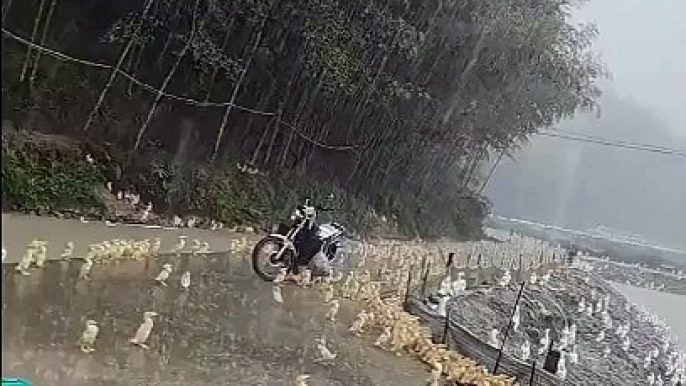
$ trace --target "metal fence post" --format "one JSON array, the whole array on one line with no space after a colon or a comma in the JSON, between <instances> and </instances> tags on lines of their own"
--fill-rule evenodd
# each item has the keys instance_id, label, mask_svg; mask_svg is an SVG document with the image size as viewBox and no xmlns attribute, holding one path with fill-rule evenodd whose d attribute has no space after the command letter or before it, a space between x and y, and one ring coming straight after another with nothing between
<instances>
[{"instance_id":1,"label":"metal fence post","mask_svg":"<svg viewBox=\"0 0 686 386\"><path fill-rule=\"evenodd\" d=\"M499 349L498 354L495 365L493 370L493 374L497 374L497 373L504 348L507 339L511 328L513 323L513 317L523 292L526 282L522 280L520 287L516 300L511 313L509 317L509 321L501 344Z\"/></svg>"},{"instance_id":2,"label":"metal fence post","mask_svg":"<svg viewBox=\"0 0 686 386\"><path fill-rule=\"evenodd\" d=\"M449 312L446 312L446 315L444 319L444 326L441 343L447 345L448 343L446 342L448 342L447 338L449 330Z\"/></svg>"},{"instance_id":3,"label":"metal fence post","mask_svg":"<svg viewBox=\"0 0 686 386\"><path fill-rule=\"evenodd\" d=\"M431 262L430 261L426 263L426 268L423 273L422 284L421 290L423 298L425 295L426 297L426 287L430 270L431 266Z\"/></svg>"},{"instance_id":4,"label":"metal fence post","mask_svg":"<svg viewBox=\"0 0 686 386\"><path fill-rule=\"evenodd\" d=\"M409 300L411 287L413 266L411 264L407 279L405 295L404 300L404 307L406 311L409 309Z\"/></svg>"}]
</instances>

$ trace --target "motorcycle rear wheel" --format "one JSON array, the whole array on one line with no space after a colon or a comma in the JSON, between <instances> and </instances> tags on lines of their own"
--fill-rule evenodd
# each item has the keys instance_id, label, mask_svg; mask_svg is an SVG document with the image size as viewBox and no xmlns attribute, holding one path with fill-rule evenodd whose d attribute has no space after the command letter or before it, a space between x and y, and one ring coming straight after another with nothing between
<instances>
[{"instance_id":1,"label":"motorcycle rear wheel","mask_svg":"<svg viewBox=\"0 0 686 386\"><path fill-rule=\"evenodd\" d=\"M292 270L295 263L295 257L293 251L289 249L284 251L279 258L276 258L277 252L283 248L284 244L283 239L273 236L267 236L259 241L253 249L252 256L252 266L256 274L264 280L270 282L274 280L282 268ZM273 249L268 250L269 246Z\"/></svg>"}]
</instances>

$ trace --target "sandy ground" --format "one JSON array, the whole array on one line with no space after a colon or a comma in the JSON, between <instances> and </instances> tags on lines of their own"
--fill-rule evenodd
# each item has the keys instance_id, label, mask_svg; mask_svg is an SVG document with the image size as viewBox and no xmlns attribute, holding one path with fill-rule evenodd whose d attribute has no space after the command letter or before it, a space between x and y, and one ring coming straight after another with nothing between
<instances>
[{"instance_id":1,"label":"sandy ground","mask_svg":"<svg viewBox=\"0 0 686 386\"><path fill-rule=\"evenodd\" d=\"M26 377L37 385L67 385L74 386L125 385L292 385L296 374L311 374L310 385L423 385L427 375L423 366L410 358L398 357L373 348L369 342L348 333L355 306L344 302L337 322L327 322L323 316L327 310L317 289L283 286L284 303L275 302L271 285L259 280L252 272L247 255L231 255L227 253L210 257L170 256L144 261L110 262L94 266L89 282L77 279L81 261L52 261L44 269L33 269L30 276L17 275L11 266L4 265L2 280L2 375ZM60 246L70 240L81 246L105 239L163 237L165 246L170 246L180 234L207 240L215 250L228 245L231 235L201 230L155 230L29 217L7 217L3 214L3 242L13 255L20 252L33 237L40 237ZM145 310L158 312L147 351L128 343L140 324ZM75 347L87 318L99 321L100 331L93 354L84 354ZM315 363L319 354L314 341L315 337L326 337L329 348L339 356L331 363ZM174 270L166 288L155 284L153 280L165 262L172 263ZM190 271L192 284L189 290L180 288L179 279L184 271Z\"/></svg>"}]
</instances>

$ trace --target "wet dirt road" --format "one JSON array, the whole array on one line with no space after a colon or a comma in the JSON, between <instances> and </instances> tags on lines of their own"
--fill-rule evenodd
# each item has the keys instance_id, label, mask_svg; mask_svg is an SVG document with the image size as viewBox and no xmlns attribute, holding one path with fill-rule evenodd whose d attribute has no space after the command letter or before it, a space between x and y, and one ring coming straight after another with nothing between
<instances>
[{"instance_id":1,"label":"wet dirt road","mask_svg":"<svg viewBox=\"0 0 686 386\"><path fill-rule=\"evenodd\" d=\"M184 235L188 237L187 247L191 247L191 240L196 239L209 243L211 251L228 251L232 240L245 238L253 244L262 236L258 234L244 234L232 233L225 229L216 231L194 228L168 228L129 224L117 224L111 227L100 221L90 221L86 223L72 219L62 219L14 214L2 214L2 246L7 249L8 253L5 263L14 263L18 262L25 250L28 243L37 238L48 242L48 259L57 259L69 240L75 243L74 257L85 255L88 245L116 238L123 239L135 239L139 240L160 237L162 242L162 252L171 249L178 240L179 236Z\"/></svg>"},{"instance_id":2,"label":"wet dirt road","mask_svg":"<svg viewBox=\"0 0 686 386\"><path fill-rule=\"evenodd\" d=\"M44 269L33 269L30 276L16 275L12 265L4 265L2 275L2 375L25 377L39 385L97 386L102 385L291 385L298 374L311 374L310 385L423 385L427 372L419 362L375 349L366 340L354 337L348 331L353 311L352 305L343 304L337 323L327 322L323 316L327 310L317 289L283 286L284 304L277 303L272 296L272 285L258 280L252 272L247 256L215 254L210 257L172 256L143 261L120 261L94 265L89 282L77 279L81 261L52 261ZM158 312L149 341L150 349L145 350L128 343L141 323L144 311ZM87 318L99 321L100 331L93 354L84 354L76 346ZM319 356L314 338L326 337L330 349L339 355L332 363L314 363ZM153 279L166 261L174 266L167 287L155 285ZM191 271L191 287L185 291L179 284L181 273Z\"/></svg>"}]
</instances>

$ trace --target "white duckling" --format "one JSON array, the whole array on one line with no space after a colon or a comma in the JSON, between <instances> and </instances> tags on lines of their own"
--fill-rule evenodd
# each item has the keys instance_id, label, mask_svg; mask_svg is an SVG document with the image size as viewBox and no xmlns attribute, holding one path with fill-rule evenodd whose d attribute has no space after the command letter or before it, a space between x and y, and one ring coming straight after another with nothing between
<instances>
[{"instance_id":1,"label":"white duckling","mask_svg":"<svg viewBox=\"0 0 686 386\"><path fill-rule=\"evenodd\" d=\"M585 303L585 299L583 298L582 297L578 303L577 312L582 313L585 311L586 307Z\"/></svg>"},{"instance_id":2,"label":"white duckling","mask_svg":"<svg viewBox=\"0 0 686 386\"><path fill-rule=\"evenodd\" d=\"M295 380L293 386L308 386L307 379L311 378L310 377L310 375L306 374L300 374L302 375L298 375Z\"/></svg>"},{"instance_id":3,"label":"white duckling","mask_svg":"<svg viewBox=\"0 0 686 386\"><path fill-rule=\"evenodd\" d=\"M605 330L600 330L600 331L597 336L596 335L595 341L599 343L605 340Z\"/></svg>"},{"instance_id":4,"label":"white duckling","mask_svg":"<svg viewBox=\"0 0 686 386\"><path fill-rule=\"evenodd\" d=\"M447 296L440 296L439 301L437 309L437 313L442 317L446 317L447 315L447 304L450 298Z\"/></svg>"},{"instance_id":5,"label":"white duckling","mask_svg":"<svg viewBox=\"0 0 686 386\"><path fill-rule=\"evenodd\" d=\"M161 249L161 238L159 237L155 237L153 240L153 242L151 248L151 253L155 256L158 254Z\"/></svg>"},{"instance_id":6,"label":"white duckling","mask_svg":"<svg viewBox=\"0 0 686 386\"><path fill-rule=\"evenodd\" d=\"M357 335L361 334L363 332L363 328L365 325L369 317L365 310L363 310L358 313L353 322L351 327L350 327L349 331Z\"/></svg>"},{"instance_id":7,"label":"white duckling","mask_svg":"<svg viewBox=\"0 0 686 386\"><path fill-rule=\"evenodd\" d=\"M651 386L655 385L656 379L655 374L651 372L648 376L647 379L647 384L650 386Z\"/></svg>"},{"instance_id":8,"label":"white duckling","mask_svg":"<svg viewBox=\"0 0 686 386\"><path fill-rule=\"evenodd\" d=\"M274 285L272 289L272 296L275 302L279 303L280 304L284 303L284 301L281 290L281 287L277 285Z\"/></svg>"},{"instance_id":9,"label":"white duckling","mask_svg":"<svg viewBox=\"0 0 686 386\"><path fill-rule=\"evenodd\" d=\"M578 364L579 358L576 345L572 345L571 347L571 351L569 354L570 364Z\"/></svg>"},{"instance_id":10,"label":"white duckling","mask_svg":"<svg viewBox=\"0 0 686 386\"><path fill-rule=\"evenodd\" d=\"M561 352L560 353L560 357L556 374L560 379L565 380L565 379L567 375L567 370L565 362L565 352L563 351Z\"/></svg>"},{"instance_id":11,"label":"white duckling","mask_svg":"<svg viewBox=\"0 0 686 386\"><path fill-rule=\"evenodd\" d=\"M323 289L324 303L329 303L333 300L334 296L334 288L331 284L326 284Z\"/></svg>"},{"instance_id":12,"label":"white duckling","mask_svg":"<svg viewBox=\"0 0 686 386\"><path fill-rule=\"evenodd\" d=\"M95 351L93 347L94 344L99 332L99 328L96 321L92 320L87 320L84 331L82 333L79 343L80 350L85 353L89 353Z\"/></svg>"},{"instance_id":13,"label":"white duckling","mask_svg":"<svg viewBox=\"0 0 686 386\"><path fill-rule=\"evenodd\" d=\"M509 269L506 269L502 277L499 281L499 285L502 287L505 287L509 285L512 278Z\"/></svg>"},{"instance_id":14,"label":"white duckling","mask_svg":"<svg viewBox=\"0 0 686 386\"><path fill-rule=\"evenodd\" d=\"M546 285L549 283L551 275L551 271L550 270L540 277L539 283L542 285Z\"/></svg>"},{"instance_id":15,"label":"white duckling","mask_svg":"<svg viewBox=\"0 0 686 386\"><path fill-rule=\"evenodd\" d=\"M340 303L339 300L331 300L331 305L325 316L328 320L332 322L336 320L336 317L340 307Z\"/></svg>"},{"instance_id":16,"label":"white duckling","mask_svg":"<svg viewBox=\"0 0 686 386\"><path fill-rule=\"evenodd\" d=\"M611 317L607 311L607 310L604 309L603 311L602 318L603 325L605 329L611 330L613 326L612 318Z\"/></svg>"},{"instance_id":17,"label":"white duckling","mask_svg":"<svg viewBox=\"0 0 686 386\"><path fill-rule=\"evenodd\" d=\"M84 261L80 268L79 273L79 278L83 280L89 280L90 276L90 272L94 264L93 259L90 254L85 256Z\"/></svg>"},{"instance_id":18,"label":"white duckling","mask_svg":"<svg viewBox=\"0 0 686 386\"><path fill-rule=\"evenodd\" d=\"M489 337L488 344L496 348L500 346L500 333L498 329L497 328L493 328L489 334Z\"/></svg>"},{"instance_id":19,"label":"white duckling","mask_svg":"<svg viewBox=\"0 0 686 386\"><path fill-rule=\"evenodd\" d=\"M153 327L154 326L153 317L159 315L155 312L144 312L144 321L139 327L134 337L129 341L133 344L145 349L149 348L146 344Z\"/></svg>"},{"instance_id":20,"label":"white duckling","mask_svg":"<svg viewBox=\"0 0 686 386\"><path fill-rule=\"evenodd\" d=\"M652 363L653 358L651 353L649 352L647 356L644 359L643 368L645 369L649 367Z\"/></svg>"},{"instance_id":21,"label":"white duckling","mask_svg":"<svg viewBox=\"0 0 686 386\"><path fill-rule=\"evenodd\" d=\"M273 281L273 283L277 284L281 283L285 281L288 274L288 268L280 268L275 277Z\"/></svg>"},{"instance_id":22,"label":"white duckling","mask_svg":"<svg viewBox=\"0 0 686 386\"><path fill-rule=\"evenodd\" d=\"M377 347L384 347L389 341L392 335L392 327L390 326L385 326L383 329L382 333L379 335L374 344Z\"/></svg>"},{"instance_id":23,"label":"white duckling","mask_svg":"<svg viewBox=\"0 0 686 386\"><path fill-rule=\"evenodd\" d=\"M465 279L464 278L464 272L458 272L458 276L457 278L452 284L453 295L455 295L465 291L467 287L467 283Z\"/></svg>"},{"instance_id":24,"label":"white duckling","mask_svg":"<svg viewBox=\"0 0 686 386\"><path fill-rule=\"evenodd\" d=\"M622 350L626 352L627 351L629 350L631 343L630 338L627 336L626 338L625 336L622 342Z\"/></svg>"},{"instance_id":25,"label":"white duckling","mask_svg":"<svg viewBox=\"0 0 686 386\"><path fill-rule=\"evenodd\" d=\"M180 284L183 289L187 289L190 287L191 281L191 275L190 271L186 271L182 276L180 282Z\"/></svg>"},{"instance_id":26,"label":"white duckling","mask_svg":"<svg viewBox=\"0 0 686 386\"><path fill-rule=\"evenodd\" d=\"M521 319L520 316L520 305L518 304L515 308L512 318L512 322L513 322L512 326L514 331L517 332L519 328Z\"/></svg>"},{"instance_id":27,"label":"white duckling","mask_svg":"<svg viewBox=\"0 0 686 386\"><path fill-rule=\"evenodd\" d=\"M550 329L545 329L543 335L539 341L539 346L538 353L539 355L543 355L547 350L550 343Z\"/></svg>"},{"instance_id":28,"label":"white duckling","mask_svg":"<svg viewBox=\"0 0 686 386\"><path fill-rule=\"evenodd\" d=\"M449 276L445 276L447 277L444 277L439 286L438 293L438 295L443 296L447 296L451 294L452 290L452 284Z\"/></svg>"},{"instance_id":29,"label":"white duckling","mask_svg":"<svg viewBox=\"0 0 686 386\"><path fill-rule=\"evenodd\" d=\"M529 360L529 359L531 355L531 346L529 340L525 338L520 348L521 351L520 354L522 360L525 361Z\"/></svg>"},{"instance_id":30,"label":"white duckling","mask_svg":"<svg viewBox=\"0 0 686 386\"><path fill-rule=\"evenodd\" d=\"M172 265L169 263L165 263L162 268L162 269L158 275L156 276L155 281L159 284L163 286L167 286L166 281L169 277L172 271Z\"/></svg>"},{"instance_id":31,"label":"white duckling","mask_svg":"<svg viewBox=\"0 0 686 386\"><path fill-rule=\"evenodd\" d=\"M177 243L174 247L172 251L178 255L183 249L185 247L187 236L182 235L180 235Z\"/></svg>"},{"instance_id":32,"label":"white duckling","mask_svg":"<svg viewBox=\"0 0 686 386\"><path fill-rule=\"evenodd\" d=\"M592 302L589 302L586 307L586 315L590 317L594 316L593 315L593 306Z\"/></svg>"},{"instance_id":33,"label":"white duckling","mask_svg":"<svg viewBox=\"0 0 686 386\"><path fill-rule=\"evenodd\" d=\"M569 345L570 341L570 329L565 325L562 330L560 335L559 348L561 350L563 350Z\"/></svg>"},{"instance_id":34,"label":"white duckling","mask_svg":"<svg viewBox=\"0 0 686 386\"><path fill-rule=\"evenodd\" d=\"M595 309L595 313L602 313L604 309L603 307L603 303L602 299L600 299L596 302Z\"/></svg>"},{"instance_id":35,"label":"white duckling","mask_svg":"<svg viewBox=\"0 0 686 386\"><path fill-rule=\"evenodd\" d=\"M329 361L330 361L334 360L337 356L337 354L331 352L331 351L326 345L326 340L323 338L321 338L317 340L317 348L319 352L320 356L320 360Z\"/></svg>"},{"instance_id":36,"label":"white duckling","mask_svg":"<svg viewBox=\"0 0 686 386\"><path fill-rule=\"evenodd\" d=\"M66 244L65 248L61 254L60 256L62 259L69 260L71 259L75 246L73 241L68 241Z\"/></svg>"},{"instance_id":37,"label":"white duckling","mask_svg":"<svg viewBox=\"0 0 686 386\"><path fill-rule=\"evenodd\" d=\"M533 272L529 278L529 280L530 284L535 285L537 283L538 279L538 274L537 276L536 272Z\"/></svg>"},{"instance_id":38,"label":"white duckling","mask_svg":"<svg viewBox=\"0 0 686 386\"><path fill-rule=\"evenodd\" d=\"M197 255L202 245L201 241L198 239L193 239L193 245L191 248L191 253L193 256Z\"/></svg>"},{"instance_id":39,"label":"white duckling","mask_svg":"<svg viewBox=\"0 0 686 386\"><path fill-rule=\"evenodd\" d=\"M309 269L303 269L300 275L300 279L299 281L301 286L306 287L310 286L312 281L312 271Z\"/></svg>"},{"instance_id":40,"label":"white duckling","mask_svg":"<svg viewBox=\"0 0 686 386\"><path fill-rule=\"evenodd\" d=\"M147 222L148 221L153 209L153 205L150 201L146 206L146 207L141 214L141 218L139 219L143 222Z\"/></svg>"}]
</instances>

